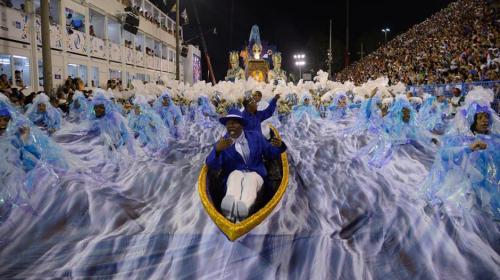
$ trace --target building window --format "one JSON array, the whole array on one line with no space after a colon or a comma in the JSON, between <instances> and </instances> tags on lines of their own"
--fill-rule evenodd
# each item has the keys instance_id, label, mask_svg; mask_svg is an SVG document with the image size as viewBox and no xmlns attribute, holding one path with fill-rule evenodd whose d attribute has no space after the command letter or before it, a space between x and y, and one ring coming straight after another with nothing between
<instances>
[{"instance_id":1,"label":"building window","mask_svg":"<svg viewBox=\"0 0 500 280\"><path fill-rule=\"evenodd\" d=\"M121 72L120 70L110 69L109 70L109 79L114 79L121 80Z\"/></svg>"},{"instance_id":2,"label":"building window","mask_svg":"<svg viewBox=\"0 0 500 280\"><path fill-rule=\"evenodd\" d=\"M14 75L13 84L21 88L22 88L31 84L30 68L29 59L26 57L21 56L13 55L14 69Z\"/></svg>"},{"instance_id":3,"label":"building window","mask_svg":"<svg viewBox=\"0 0 500 280\"><path fill-rule=\"evenodd\" d=\"M65 8L65 12L66 26L68 33L71 34L74 30L85 33L85 16L81 14L76 12L73 10L69 8Z\"/></svg>"},{"instance_id":4,"label":"building window","mask_svg":"<svg viewBox=\"0 0 500 280\"><path fill-rule=\"evenodd\" d=\"M60 0L50 0L49 3L49 19L51 24L54 25L59 25L60 23L59 6L60 8ZM35 14L39 15L41 14L40 0L35 0L34 3ZM20 1L24 2L24 0Z\"/></svg>"},{"instance_id":5,"label":"building window","mask_svg":"<svg viewBox=\"0 0 500 280\"><path fill-rule=\"evenodd\" d=\"M133 79L135 79L133 73L127 72L126 73L126 82L127 88L131 88L131 87L132 83L131 85Z\"/></svg>"},{"instance_id":6,"label":"building window","mask_svg":"<svg viewBox=\"0 0 500 280\"><path fill-rule=\"evenodd\" d=\"M105 16L91 9L90 10L90 14L89 18L90 22L89 29L89 35L95 37L102 39L104 39L105 23Z\"/></svg>"},{"instance_id":7,"label":"building window","mask_svg":"<svg viewBox=\"0 0 500 280\"><path fill-rule=\"evenodd\" d=\"M142 52L143 51L144 39L144 35L139 33L135 36L135 47L136 51Z\"/></svg>"},{"instance_id":8,"label":"building window","mask_svg":"<svg viewBox=\"0 0 500 280\"><path fill-rule=\"evenodd\" d=\"M121 24L115 20L110 18L108 18L108 37L109 41L114 43L116 44L120 44L121 40Z\"/></svg>"},{"instance_id":9,"label":"building window","mask_svg":"<svg viewBox=\"0 0 500 280\"><path fill-rule=\"evenodd\" d=\"M60 12L59 14L60 9L60 5L61 1L59 0L50 0L49 5L50 14L49 16L51 23L55 25L59 25L61 24L60 17Z\"/></svg>"},{"instance_id":10,"label":"building window","mask_svg":"<svg viewBox=\"0 0 500 280\"><path fill-rule=\"evenodd\" d=\"M146 77L145 74L139 73L136 74L136 79L143 81L143 82L146 81Z\"/></svg>"},{"instance_id":11,"label":"building window","mask_svg":"<svg viewBox=\"0 0 500 280\"><path fill-rule=\"evenodd\" d=\"M99 78L99 68L97 67L92 67L92 75L91 86L94 87L99 87L100 83Z\"/></svg>"},{"instance_id":12,"label":"building window","mask_svg":"<svg viewBox=\"0 0 500 280\"><path fill-rule=\"evenodd\" d=\"M68 64L68 76L74 79L75 78L81 78L84 83L86 87L88 83L88 69L86 65L73 64L69 63L71 64Z\"/></svg>"},{"instance_id":13,"label":"building window","mask_svg":"<svg viewBox=\"0 0 500 280\"><path fill-rule=\"evenodd\" d=\"M12 70L11 66L10 55L0 55L0 75L6 74L9 79L13 78L12 77Z\"/></svg>"},{"instance_id":14,"label":"building window","mask_svg":"<svg viewBox=\"0 0 500 280\"><path fill-rule=\"evenodd\" d=\"M135 35L125 30L123 30L124 45L126 48L133 49L134 47L134 39Z\"/></svg>"},{"instance_id":15,"label":"building window","mask_svg":"<svg viewBox=\"0 0 500 280\"><path fill-rule=\"evenodd\" d=\"M162 54L161 52L162 59L163 59L167 60L168 56L168 50L167 46L162 44Z\"/></svg>"},{"instance_id":16,"label":"building window","mask_svg":"<svg viewBox=\"0 0 500 280\"><path fill-rule=\"evenodd\" d=\"M174 51L170 49L169 52L169 61L171 62L175 62L175 51Z\"/></svg>"},{"instance_id":17,"label":"building window","mask_svg":"<svg viewBox=\"0 0 500 280\"><path fill-rule=\"evenodd\" d=\"M8 7L23 11L25 10L25 5L24 0L12 0L8 1L0 1L1 2L5 2L4 5Z\"/></svg>"}]
</instances>

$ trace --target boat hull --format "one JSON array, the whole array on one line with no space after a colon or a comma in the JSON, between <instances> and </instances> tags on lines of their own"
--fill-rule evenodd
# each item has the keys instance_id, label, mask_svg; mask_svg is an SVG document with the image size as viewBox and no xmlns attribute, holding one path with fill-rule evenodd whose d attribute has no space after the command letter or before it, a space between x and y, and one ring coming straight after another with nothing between
<instances>
[{"instance_id":1,"label":"boat hull","mask_svg":"<svg viewBox=\"0 0 500 280\"><path fill-rule=\"evenodd\" d=\"M241 236L247 233L264 221L271 213L281 200L287 188L289 171L288 166L288 161L286 153L282 153L280 160L282 168L282 174L280 183L275 192L267 203L246 219L238 223L233 223L226 219L217 209L214 204L210 194L209 181L209 172L208 167L205 163L200 173L198 180L198 190L202 204L208 215L229 240L233 241L237 239ZM273 126L269 126L273 133L273 134L280 138L278 131Z\"/></svg>"}]
</instances>

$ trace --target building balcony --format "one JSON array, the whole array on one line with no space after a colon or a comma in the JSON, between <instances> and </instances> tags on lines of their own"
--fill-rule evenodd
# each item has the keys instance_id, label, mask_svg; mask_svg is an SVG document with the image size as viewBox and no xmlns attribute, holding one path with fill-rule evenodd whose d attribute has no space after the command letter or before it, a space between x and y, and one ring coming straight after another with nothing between
<instances>
[{"instance_id":1,"label":"building balcony","mask_svg":"<svg viewBox=\"0 0 500 280\"><path fill-rule=\"evenodd\" d=\"M144 67L144 59L145 61L144 57L144 53L141 51L134 50L136 51L134 51L135 53L135 65L137 66Z\"/></svg>"},{"instance_id":2,"label":"building balcony","mask_svg":"<svg viewBox=\"0 0 500 280\"><path fill-rule=\"evenodd\" d=\"M109 48L109 59L113 61L119 62L123 61L122 60L120 45L118 44L113 42L109 42L108 44Z\"/></svg>"},{"instance_id":3,"label":"building balcony","mask_svg":"<svg viewBox=\"0 0 500 280\"><path fill-rule=\"evenodd\" d=\"M123 46L121 47L122 51L123 60L126 64L133 65L135 64L135 51L131 48Z\"/></svg>"},{"instance_id":4,"label":"building balcony","mask_svg":"<svg viewBox=\"0 0 500 280\"><path fill-rule=\"evenodd\" d=\"M97 37L91 36L90 37L90 46L91 44L90 52L90 56L98 58L107 59L107 52L108 48L106 48L106 46L105 41Z\"/></svg>"},{"instance_id":5,"label":"building balcony","mask_svg":"<svg viewBox=\"0 0 500 280\"><path fill-rule=\"evenodd\" d=\"M87 35L84 33L77 30L71 29L67 29L66 32L66 43L67 51L79 54L86 55L87 55L88 48L86 43Z\"/></svg>"}]
</instances>

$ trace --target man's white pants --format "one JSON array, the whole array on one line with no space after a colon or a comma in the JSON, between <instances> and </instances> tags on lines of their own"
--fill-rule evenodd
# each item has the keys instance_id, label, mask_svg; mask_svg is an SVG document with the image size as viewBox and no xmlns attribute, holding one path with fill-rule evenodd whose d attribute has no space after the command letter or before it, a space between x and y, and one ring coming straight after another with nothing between
<instances>
[{"instance_id":1,"label":"man's white pants","mask_svg":"<svg viewBox=\"0 0 500 280\"><path fill-rule=\"evenodd\" d=\"M248 209L254 204L257 196L258 191L260 190L264 182L262 178L258 173L254 172L244 172L237 170L231 172L228 178L227 183L227 190L226 195L230 195L234 197L235 201L242 201L246 205Z\"/></svg>"}]
</instances>

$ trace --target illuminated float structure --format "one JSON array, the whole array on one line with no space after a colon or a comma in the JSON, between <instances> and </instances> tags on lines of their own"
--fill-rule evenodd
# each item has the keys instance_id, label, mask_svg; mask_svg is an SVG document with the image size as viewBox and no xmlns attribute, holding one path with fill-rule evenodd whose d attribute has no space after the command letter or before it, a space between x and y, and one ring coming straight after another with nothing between
<instances>
[{"instance_id":1,"label":"illuminated float structure","mask_svg":"<svg viewBox=\"0 0 500 280\"><path fill-rule=\"evenodd\" d=\"M241 51L239 56L237 56L237 52L230 52L229 58L231 67L227 72L225 79L227 81L234 81L240 79L252 77L255 80L261 82L270 82L274 83L280 80L286 81L286 72L281 67L282 58L281 57L281 53L273 51L275 48L261 42L260 37L259 27L256 25L252 26L252 27L249 39L249 44ZM244 62L244 70L239 64L239 57L242 57ZM273 70L270 70L270 61L272 57Z\"/></svg>"}]
</instances>

